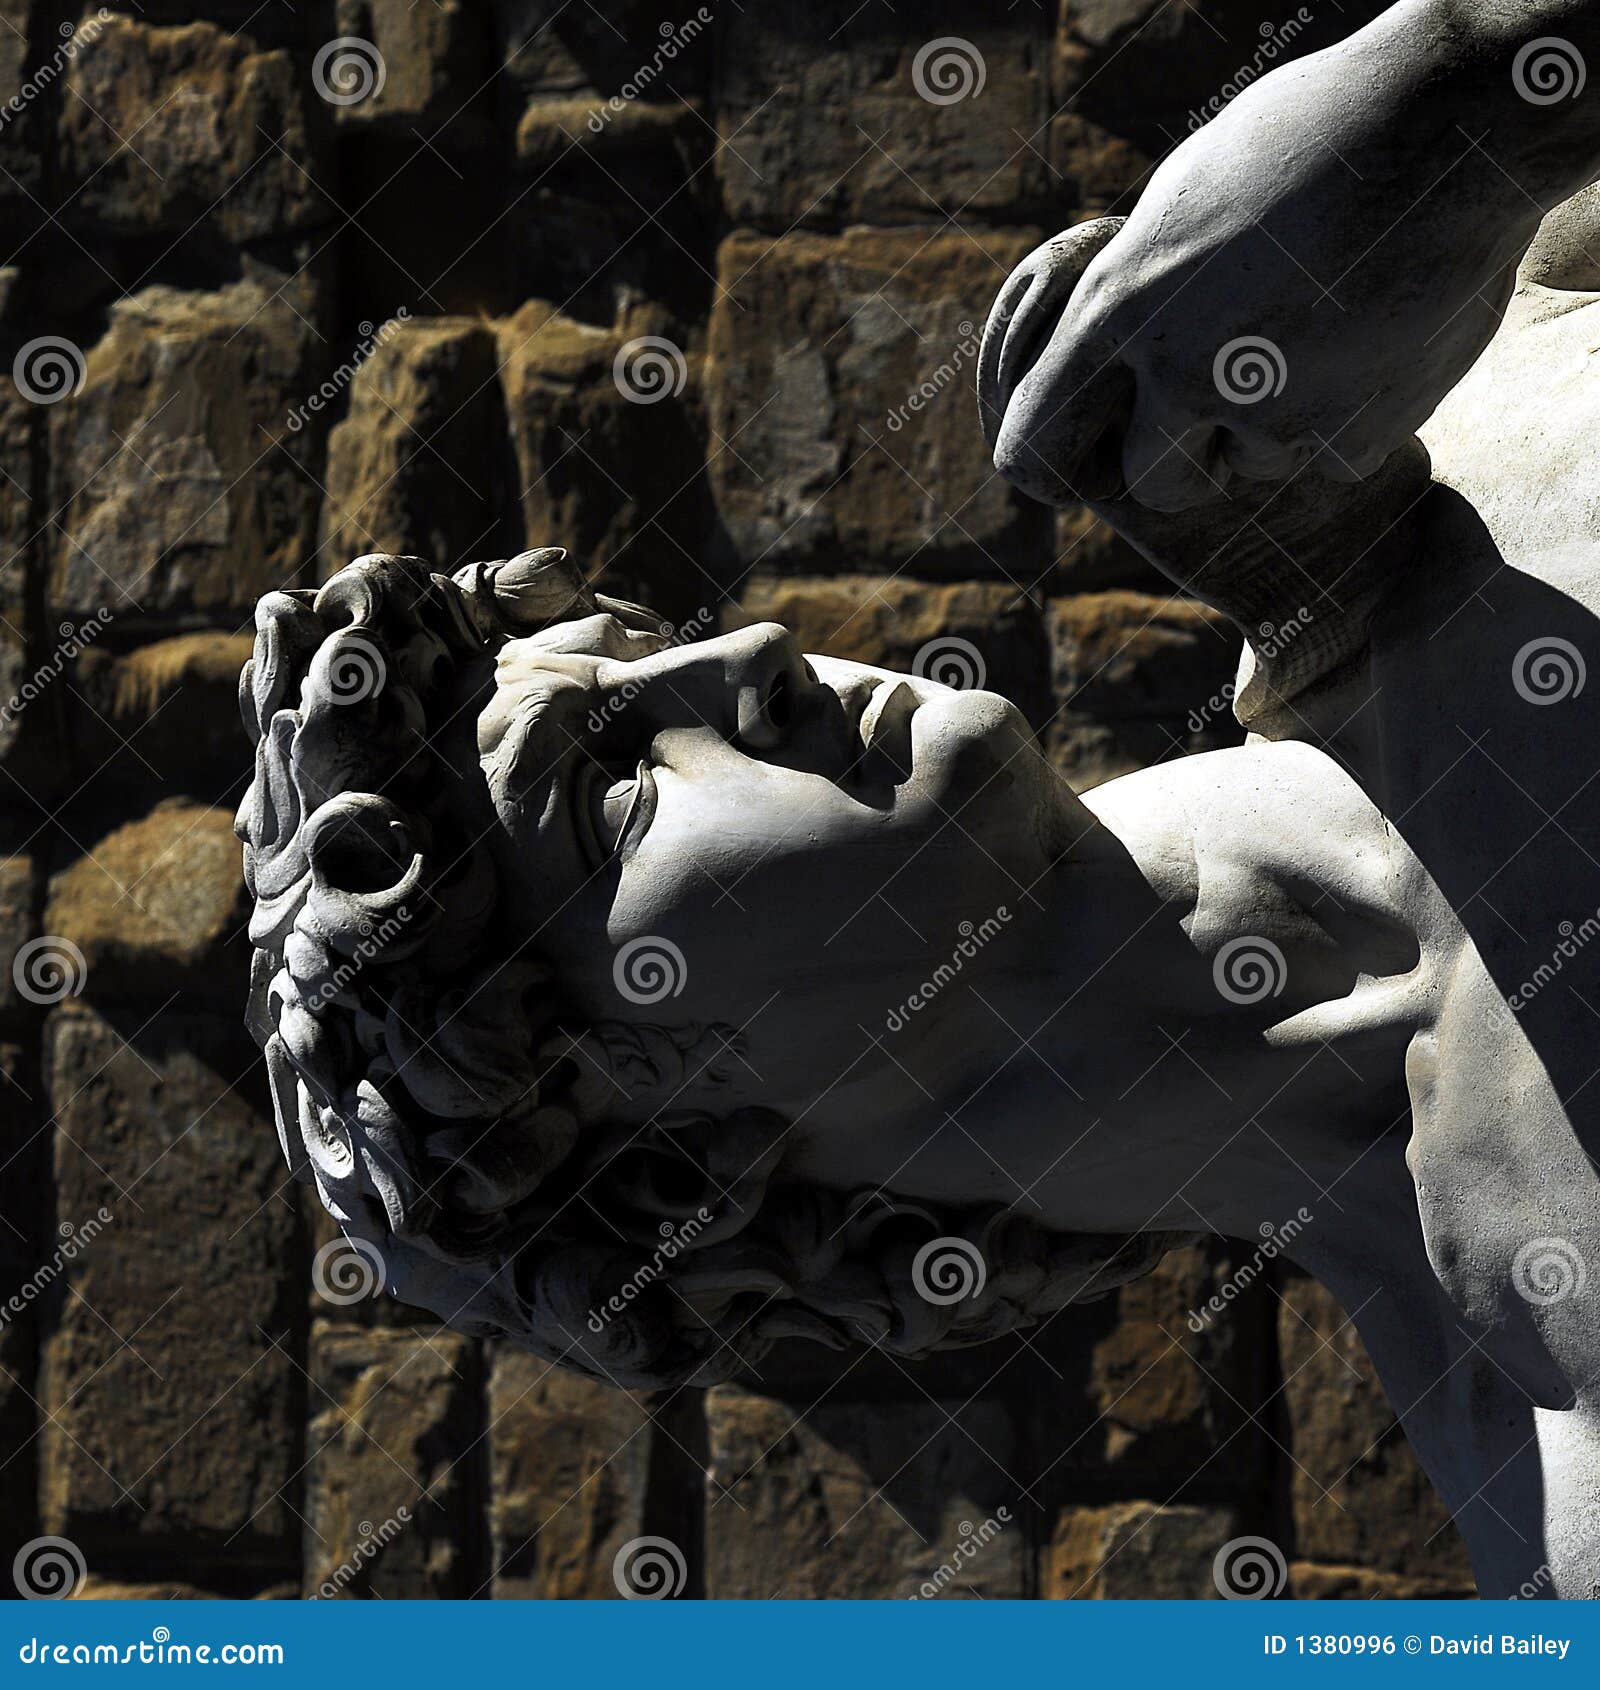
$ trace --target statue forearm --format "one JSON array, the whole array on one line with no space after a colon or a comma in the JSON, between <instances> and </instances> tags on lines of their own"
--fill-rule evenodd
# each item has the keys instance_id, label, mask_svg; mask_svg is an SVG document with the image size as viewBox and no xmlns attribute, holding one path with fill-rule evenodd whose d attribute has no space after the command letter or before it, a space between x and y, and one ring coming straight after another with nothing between
<instances>
[{"instance_id":1,"label":"statue forearm","mask_svg":"<svg viewBox=\"0 0 1600 1690\"><path fill-rule=\"evenodd\" d=\"M1331 481L1366 480L1421 427L1488 345L1512 295L1516 270L1547 211L1600 175L1600 0L1534 0L1488 7L1459 0L1402 0L1358 33L1258 80L1163 162L1119 233L1091 224L1068 231L1019 265L992 313L979 373L984 419L1001 473L1046 502L1112 498L1166 515L1218 504L1241 482L1283 483L1309 466Z\"/></svg>"},{"instance_id":2,"label":"statue forearm","mask_svg":"<svg viewBox=\"0 0 1600 1690\"><path fill-rule=\"evenodd\" d=\"M1481 174L1503 174L1491 193L1521 193L1545 211L1600 177L1600 80L1590 87L1590 68L1600 71L1600 4L1595 0L1404 0L1351 40L1353 45L1367 37L1379 52L1405 60L1417 80L1416 100L1451 110L1462 133L1482 147Z\"/></svg>"}]
</instances>

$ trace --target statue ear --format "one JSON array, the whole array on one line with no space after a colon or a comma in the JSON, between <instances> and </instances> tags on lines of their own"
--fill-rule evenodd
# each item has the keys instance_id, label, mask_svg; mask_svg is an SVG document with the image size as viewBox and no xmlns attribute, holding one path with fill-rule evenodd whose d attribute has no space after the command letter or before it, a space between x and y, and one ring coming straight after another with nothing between
<instances>
[{"instance_id":1,"label":"statue ear","mask_svg":"<svg viewBox=\"0 0 1600 1690\"><path fill-rule=\"evenodd\" d=\"M726 1085L742 1051L735 1029L721 1024L690 1024L678 1027L608 1021L597 1023L578 1035L564 1034L550 1041L540 1055L541 1071L564 1057L573 1067L572 1096L585 1119L603 1118L625 1100L634 1106L659 1107L678 1100L694 1098Z\"/></svg>"}]
</instances>

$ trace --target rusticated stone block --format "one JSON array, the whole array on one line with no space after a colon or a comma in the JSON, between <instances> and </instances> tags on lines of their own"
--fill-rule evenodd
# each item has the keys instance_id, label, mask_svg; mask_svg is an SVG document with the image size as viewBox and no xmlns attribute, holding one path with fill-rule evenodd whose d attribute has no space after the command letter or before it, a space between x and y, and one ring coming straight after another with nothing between
<instances>
[{"instance_id":1,"label":"rusticated stone block","mask_svg":"<svg viewBox=\"0 0 1600 1690\"><path fill-rule=\"evenodd\" d=\"M289 1571L297 1564L304 1405L296 1259L300 1228L248 1041L234 1018L135 1013L113 1020L78 1006L56 1012L48 1026L47 1096L55 1117L57 1214L83 1234L104 1209L112 1218L80 1251L59 1285L60 1309L45 1351L41 1398L49 1416L41 1446L43 1527L72 1539L89 1555L156 1571L197 1565Z\"/></svg>"},{"instance_id":2,"label":"rusticated stone block","mask_svg":"<svg viewBox=\"0 0 1600 1690\"><path fill-rule=\"evenodd\" d=\"M492 65L488 10L480 0L432 0L422 7L405 0L337 0L334 35L366 42L376 56L359 47L350 52L340 76L333 54L324 73L334 71L334 118L342 127L390 129L414 144L417 131L426 133L431 143L456 150L489 144L485 125L475 120L477 107L485 103Z\"/></svg>"},{"instance_id":3,"label":"rusticated stone block","mask_svg":"<svg viewBox=\"0 0 1600 1690\"><path fill-rule=\"evenodd\" d=\"M1039 608L1029 596L1005 584L970 582L941 586L909 579L845 576L801 579L755 579L747 585L737 606L724 611L724 625L731 628L759 621L776 621L791 629L805 651L918 674L966 687L980 686L1012 698L1035 722L1043 719L1048 694L1046 645Z\"/></svg>"},{"instance_id":4,"label":"rusticated stone block","mask_svg":"<svg viewBox=\"0 0 1600 1690\"><path fill-rule=\"evenodd\" d=\"M208 219L227 241L245 241L302 230L331 216L331 207L317 182L329 179L325 123L288 51L257 51L247 36L233 35L205 21L166 29L116 14L103 23L91 18L79 32L97 37L74 56L66 75L66 97L60 102L59 151L63 203L68 220L128 234L184 233Z\"/></svg>"},{"instance_id":5,"label":"rusticated stone block","mask_svg":"<svg viewBox=\"0 0 1600 1690\"><path fill-rule=\"evenodd\" d=\"M1020 1597L1028 1593L1030 1555L1024 1500L1015 1481L1016 1441L1010 1416L1000 1405L968 1401L860 1405L827 1403L811 1409L723 1386L709 1392L706 1399L710 1460L706 1497L707 1597L724 1598Z\"/></svg>"},{"instance_id":6,"label":"rusticated stone block","mask_svg":"<svg viewBox=\"0 0 1600 1690\"><path fill-rule=\"evenodd\" d=\"M876 571L999 576L1025 588L1038 581L1050 563L1050 515L1043 507L1020 498L996 475L973 415L972 387L982 323L993 297L1014 265L1037 241L1037 232L936 234L909 230L852 230L841 237L800 234L777 240L736 232L719 249L719 294L711 324L707 378L712 424L711 475L717 506L740 561L770 571Z\"/></svg>"},{"instance_id":7,"label":"rusticated stone block","mask_svg":"<svg viewBox=\"0 0 1600 1690\"><path fill-rule=\"evenodd\" d=\"M1074 506L1058 510L1056 517L1056 565L1049 582L1054 593L1063 594L1089 593L1122 586L1168 595L1172 586L1160 572L1086 507Z\"/></svg>"},{"instance_id":8,"label":"rusticated stone block","mask_svg":"<svg viewBox=\"0 0 1600 1690\"><path fill-rule=\"evenodd\" d=\"M103 1578L90 1573L74 1588L70 1600L128 1601L133 1600L221 1600L220 1594L202 1589L192 1584L174 1581L132 1582Z\"/></svg>"},{"instance_id":9,"label":"rusticated stone block","mask_svg":"<svg viewBox=\"0 0 1600 1690\"><path fill-rule=\"evenodd\" d=\"M136 787L147 794L156 785L213 796L224 791L251 761L251 748L237 709L238 676L254 645L250 634L196 633L159 640L123 654L92 646L82 652L63 681L70 744L78 780L92 779L96 790L106 786Z\"/></svg>"},{"instance_id":10,"label":"rusticated stone block","mask_svg":"<svg viewBox=\"0 0 1600 1690\"><path fill-rule=\"evenodd\" d=\"M563 308L592 321L609 321L639 298L660 301L683 323L704 316L712 286L713 234L719 220L712 156L716 131L706 109L715 7L667 4L662 0L616 0L602 12L553 0L496 0L502 122L511 134L521 184L497 230L507 250L513 296L563 301Z\"/></svg>"},{"instance_id":11,"label":"rusticated stone block","mask_svg":"<svg viewBox=\"0 0 1600 1690\"><path fill-rule=\"evenodd\" d=\"M923 222L951 215L1026 220L1041 213L1048 186L1043 146L1035 142L1047 118L1047 19L1042 7L979 7L957 0L925 0L912 14L877 0L819 0L809 6L779 10L748 8L724 13L718 67L719 173L731 216L738 222L787 229L798 223Z\"/></svg>"},{"instance_id":12,"label":"rusticated stone block","mask_svg":"<svg viewBox=\"0 0 1600 1690\"><path fill-rule=\"evenodd\" d=\"M1464 1543L1412 1453L1357 1332L1331 1294L1309 1279L1296 1279L1285 1288L1278 1322L1286 1404L1294 1462L1289 1477L1298 1555L1309 1561L1337 1563L1470 1589L1472 1580Z\"/></svg>"},{"instance_id":13,"label":"rusticated stone block","mask_svg":"<svg viewBox=\"0 0 1600 1690\"><path fill-rule=\"evenodd\" d=\"M1058 1514L1046 1556L1043 1595L1056 1599L1095 1599L1166 1600L1221 1599L1212 1569L1219 1551L1239 1535L1238 1517L1228 1508L1158 1505L1147 1502L1125 1502L1102 1506L1068 1507Z\"/></svg>"},{"instance_id":14,"label":"rusticated stone block","mask_svg":"<svg viewBox=\"0 0 1600 1690\"><path fill-rule=\"evenodd\" d=\"M327 17L318 6L261 6L258 0L189 0L140 0L136 10L139 17L149 24L184 25L193 22L197 13L203 13L206 20L229 31L244 34L265 45L307 47L321 42Z\"/></svg>"},{"instance_id":15,"label":"rusticated stone block","mask_svg":"<svg viewBox=\"0 0 1600 1690\"><path fill-rule=\"evenodd\" d=\"M1389 1600L1474 1599L1476 1593L1470 1582L1465 1584L1413 1578L1356 1567L1332 1566L1297 1561L1291 1564L1289 1594L1296 1600Z\"/></svg>"},{"instance_id":16,"label":"rusticated stone block","mask_svg":"<svg viewBox=\"0 0 1600 1690\"><path fill-rule=\"evenodd\" d=\"M494 1355L489 1394L489 1441L492 1465L490 1519L494 1596L501 1598L618 1598L614 1564L636 1538L665 1538L681 1556L684 1576L693 1579L695 1521L691 1518L692 1486L699 1476L697 1397L687 1391L656 1399L623 1392L557 1369L544 1360L501 1346Z\"/></svg>"},{"instance_id":17,"label":"rusticated stone block","mask_svg":"<svg viewBox=\"0 0 1600 1690\"><path fill-rule=\"evenodd\" d=\"M244 280L208 294L155 285L113 307L109 332L88 352L85 384L76 397L56 404L51 413L52 495L61 514L48 586L50 618L104 608L118 621L135 615L224 610L243 618L260 594L293 581L310 549L317 489L296 460L306 458L308 429L295 433L288 418L314 385L309 331L290 305L257 281Z\"/></svg>"},{"instance_id":18,"label":"rusticated stone block","mask_svg":"<svg viewBox=\"0 0 1600 1690\"><path fill-rule=\"evenodd\" d=\"M576 314L604 322L637 298L663 302L685 322L705 315L711 291L716 210L711 194L713 129L698 105L586 97L532 100L516 125L516 163L529 180L504 221L516 296L556 299Z\"/></svg>"},{"instance_id":19,"label":"rusticated stone block","mask_svg":"<svg viewBox=\"0 0 1600 1690\"><path fill-rule=\"evenodd\" d=\"M354 1330L318 1321L311 1335L305 1594L309 1597L447 1598L473 1596L482 1576L472 1559L481 1507L481 1386L477 1349L468 1339L443 1331Z\"/></svg>"},{"instance_id":20,"label":"rusticated stone block","mask_svg":"<svg viewBox=\"0 0 1600 1690\"><path fill-rule=\"evenodd\" d=\"M710 80L713 34L700 13L716 9L666 0L611 0L603 10L563 4L563 0L491 0L502 69L498 80L509 98L519 104L532 96L597 94L608 98L630 88L642 98L668 104L706 94Z\"/></svg>"},{"instance_id":21,"label":"rusticated stone block","mask_svg":"<svg viewBox=\"0 0 1600 1690\"><path fill-rule=\"evenodd\" d=\"M349 412L330 435L320 551L322 574L331 575L363 552L382 551L426 557L444 571L483 555L499 555L494 488L504 438L495 335L487 325L462 319L432 319L384 324L350 386Z\"/></svg>"},{"instance_id":22,"label":"rusticated stone block","mask_svg":"<svg viewBox=\"0 0 1600 1690\"><path fill-rule=\"evenodd\" d=\"M703 566L707 513L703 490L703 430L698 417L698 362L656 329L654 318L641 311L616 329L602 329L562 316L535 300L499 327L505 398L514 449L523 545L561 544L613 594L643 600L678 621L715 598Z\"/></svg>"},{"instance_id":23,"label":"rusticated stone block","mask_svg":"<svg viewBox=\"0 0 1600 1690\"><path fill-rule=\"evenodd\" d=\"M1053 651L1053 685L1058 710L1046 739L1057 765L1081 788L1180 753L1237 743L1244 737L1231 714L1232 685L1242 641L1225 618L1198 602L1173 595L1116 590L1077 594L1050 602L1047 621Z\"/></svg>"},{"instance_id":24,"label":"rusticated stone block","mask_svg":"<svg viewBox=\"0 0 1600 1690\"><path fill-rule=\"evenodd\" d=\"M1156 161L1140 146L1076 112L1064 109L1052 117L1048 131L1048 155L1055 187L1063 204L1074 208L1078 219L1107 214L1126 215L1135 203Z\"/></svg>"},{"instance_id":25,"label":"rusticated stone block","mask_svg":"<svg viewBox=\"0 0 1600 1690\"><path fill-rule=\"evenodd\" d=\"M43 185L46 157L41 143L42 133L49 120L47 103L35 97L29 74L30 44L36 41L41 59L60 41L46 43L46 8L32 0L0 0L0 111L5 117L0 129L0 202L19 225L34 222L38 215L37 197Z\"/></svg>"},{"instance_id":26,"label":"rusticated stone block","mask_svg":"<svg viewBox=\"0 0 1600 1690\"><path fill-rule=\"evenodd\" d=\"M241 1003L248 972L248 943L242 936L250 905L243 885L241 846L232 833L232 812L171 798L140 819L118 827L52 876L44 918L45 932L78 946L86 966L81 992L97 1002L161 1000L180 990Z\"/></svg>"},{"instance_id":27,"label":"rusticated stone block","mask_svg":"<svg viewBox=\"0 0 1600 1690\"><path fill-rule=\"evenodd\" d=\"M1109 591L1079 594L1050 603L1057 695L1068 708L1098 717L1180 717L1232 680L1242 641L1223 615L1197 602L1176 596Z\"/></svg>"},{"instance_id":28,"label":"rusticated stone block","mask_svg":"<svg viewBox=\"0 0 1600 1690\"><path fill-rule=\"evenodd\" d=\"M1128 1489L1147 1489L1166 1498L1175 1494L1266 1500L1272 1451L1246 1413L1267 1394L1262 1360L1271 1350L1273 1303L1257 1282L1263 1266L1245 1247L1194 1244L1171 1251L1152 1274L1131 1282L1116 1294L1116 1318L1093 1343L1087 1368L1093 1430L1064 1443L1061 1472L1095 1472Z\"/></svg>"},{"instance_id":29,"label":"rusticated stone block","mask_svg":"<svg viewBox=\"0 0 1600 1690\"><path fill-rule=\"evenodd\" d=\"M0 764L15 765L25 717L50 683L45 675L32 685L26 642L33 619L30 611L29 586L38 564L36 533L39 525L33 497L42 477L45 407L27 399L9 377L0 377L0 561L0 747ZM36 715L29 732L37 739L49 715Z\"/></svg>"},{"instance_id":30,"label":"rusticated stone block","mask_svg":"<svg viewBox=\"0 0 1600 1690\"><path fill-rule=\"evenodd\" d=\"M26 957L18 970L18 953L39 931L40 880L37 861L30 853L0 857L0 1014L9 1022L25 1021L39 1014L39 1004L19 990L19 971L25 983L31 975Z\"/></svg>"},{"instance_id":31,"label":"rusticated stone block","mask_svg":"<svg viewBox=\"0 0 1600 1690\"><path fill-rule=\"evenodd\" d=\"M14 1044L0 1044L0 1162L5 1163L6 1177L0 1184L0 1569L9 1570L20 1546L40 1534L37 1516L39 1414L37 1404L38 1312L48 1298L61 1239L53 1224L48 1151L38 1077L32 1053ZM0 1591L10 1592L0 1571Z\"/></svg>"}]
</instances>

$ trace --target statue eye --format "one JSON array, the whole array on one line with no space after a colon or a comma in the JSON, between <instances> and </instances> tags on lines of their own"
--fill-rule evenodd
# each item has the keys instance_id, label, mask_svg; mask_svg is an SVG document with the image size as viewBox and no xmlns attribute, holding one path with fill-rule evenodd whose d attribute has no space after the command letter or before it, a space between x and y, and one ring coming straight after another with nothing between
<instances>
[{"instance_id":1,"label":"statue eye","mask_svg":"<svg viewBox=\"0 0 1600 1690\"><path fill-rule=\"evenodd\" d=\"M627 862L646 833L656 807L657 786L648 764L641 761L625 776L616 765L587 760L573 787L576 830L592 868L598 869L614 858Z\"/></svg>"}]
</instances>

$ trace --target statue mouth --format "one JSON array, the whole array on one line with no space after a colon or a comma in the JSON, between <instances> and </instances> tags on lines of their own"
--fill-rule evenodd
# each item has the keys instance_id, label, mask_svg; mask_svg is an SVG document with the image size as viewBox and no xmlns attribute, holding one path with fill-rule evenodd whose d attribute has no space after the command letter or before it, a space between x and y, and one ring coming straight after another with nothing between
<instances>
[{"instance_id":1,"label":"statue mouth","mask_svg":"<svg viewBox=\"0 0 1600 1690\"><path fill-rule=\"evenodd\" d=\"M894 678L881 683L870 696L858 724L864 755L869 764L882 766L890 771L890 784L898 785L909 779L913 771L913 747L911 723L920 703L908 683Z\"/></svg>"},{"instance_id":2,"label":"statue mouth","mask_svg":"<svg viewBox=\"0 0 1600 1690\"><path fill-rule=\"evenodd\" d=\"M912 777L914 762L911 722L921 702L913 688L897 676L878 679L855 679L836 689L845 713L844 766L839 779L856 795L902 784Z\"/></svg>"}]
</instances>

